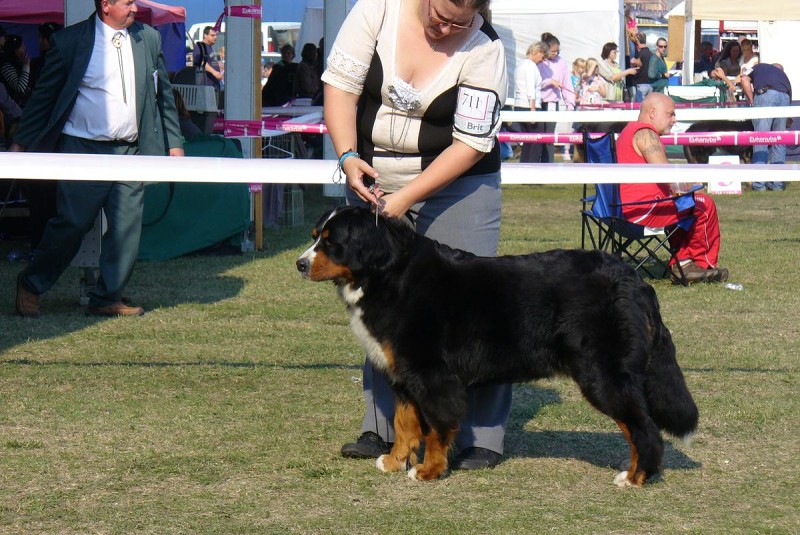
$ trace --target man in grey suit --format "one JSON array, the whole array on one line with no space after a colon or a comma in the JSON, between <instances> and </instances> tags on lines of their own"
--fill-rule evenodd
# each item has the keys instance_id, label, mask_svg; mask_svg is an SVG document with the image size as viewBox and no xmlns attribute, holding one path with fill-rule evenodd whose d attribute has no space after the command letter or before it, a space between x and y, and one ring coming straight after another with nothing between
<instances>
[{"instance_id":1,"label":"man in grey suit","mask_svg":"<svg viewBox=\"0 0 800 535\"><path fill-rule=\"evenodd\" d=\"M96 12L87 20L59 31L51 37L51 48L34 92L24 110L11 150L95 154L134 154L184 156L178 117L162 53L159 33L151 27L135 22L136 0L95 0ZM140 316L144 308L124 304L122 292L130 277L138 254L142 217L143 182L62 181L58 183L57 215L48 222L41 242L30 264L18 275L16 309L21 316L38 317L40 295L49 289L65 270L79 249L84 235L89 231L102 208L109 226L101 241L100 274L95 288L89 295L89 313L104 316Z\"/></svg>"}]
</instances>

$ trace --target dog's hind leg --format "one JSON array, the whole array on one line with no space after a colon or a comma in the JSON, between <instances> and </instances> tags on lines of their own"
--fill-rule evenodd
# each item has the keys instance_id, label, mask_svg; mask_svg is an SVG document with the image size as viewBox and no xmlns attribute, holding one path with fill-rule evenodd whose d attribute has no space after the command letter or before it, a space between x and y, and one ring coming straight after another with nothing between
<instances>
[{"instance_id":1,"label":"dog's hind leg","mask_svg":"<svg viewBox=\"0 0 800 535\"><path fill-rule=\"evenodd\" d=\"M622 421L615 420L622 431L630 447L631 456L629 470L622 471L615 477L614 484L620 487L640 487L644 485L647 479L659 471L663 450L663 445L657 428L651 420L649 430L633 428L634 430Z\"/></svg>"},{"instance_id":2,"label":"dog's hind leg","mask_svg":"<svg viewBox=\"0 0 800 535\"><path fill-rule=\"evenodd\" d=\"M398 399L395 406L394 424L395 434L395 442L389 454L381 455L376 461L376 467L385 472L393 472L407 469L409 465L417 463L417 454L423 434L422 425L417 408L414 404L408 401L402 401Z\"/></svg>"},{"instance_id":3,"label":"dog's hind leg","mask_svg":"<svg viewBox=\"0 0 800 535\"><path fill-rule=\"evenodd\" d=\"M644 394L632 377L613 379L605 374L594 378L593 382L584 385L580 379L578 383L585 398L597 409L611 418L617 423L630 447L630 467L616 476L614 483L621 487L642 487L648 478L659 472L663 453L663 444L658 427L650 415Z\"/></svg>"}]
</instances>

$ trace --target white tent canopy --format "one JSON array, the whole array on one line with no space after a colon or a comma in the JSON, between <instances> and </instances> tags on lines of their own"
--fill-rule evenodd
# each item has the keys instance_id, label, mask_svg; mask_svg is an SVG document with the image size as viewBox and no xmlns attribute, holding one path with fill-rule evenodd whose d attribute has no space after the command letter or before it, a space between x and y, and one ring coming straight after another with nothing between
<instances>
[{"instance_id":1,"label":"white tent canopy","mask_svg":"<svg viewBox=\"0 0 800 535\"><path fill-rule=\"evenodd\" d=\"M556 3L527 0L492 0L491 5L492 23L506 47L509 80L512 81L517 62L523 58L529 45L540 40L542 33L549 32L557 36L561 43L561 55L570 64L577 57L594 57L599 59L603 45L608 42L615 42L624 50L623 0L562 0ZM306 0L304 20L298 42L298 49L306 42L317 43L323 32L323 0ZM354 4L356 0L350 0L350 5Z\"/></svg>"},{"instance_id":2,"label":"white tent canopy","mask_svg":"<svg viewBox=\"0 0 800 535\"><path fill-rule=\"evenodd\" d=\"M689 81L694 61L695 21L704 20L735 21L758 21L759 47L761 62L781 63L795 89L800 88L800 58L794 52L796 45L796 37L800 31L800 0L772 0L754 5L751 0L686 0L683 7L683 13L679 12L680 4L669 15L685 15L685 22L683 79Z\"/></svg>"},{"instance_id":3,"label":"white tent canopy","mask_svg":"<svg viewBox=\"0 0 800 535\"><path fill-rule=\"evenodd\" d=\"M685 10L687 18L695 20L763 20L767 21L790 20L800 20L800 2L796 0L773 0L755 3L750 0L687 0Z\"/></svg>"},{"instance_id":4,"label":"white tent canopy","mask_svg":"<svg viewBox=\"0 0 800 535\"><path fill-rule=\"evenodd\" d=\"M510 81L513 81L513 74L518 61L524 58L526 51L530 44L540 41L542 33L547 32L554 34L561 43L561 55L570 65L575 58L599 58L603 45L608 42L615 42L624 51L623 0L562 0L558 2L543 2L528 0L493 0L491 4L492 23L505 46Z\"/></svg>"},{"instance_id":5,"label":"white tent canopy","mask_svg":"<svg viewBox=\"0 0 800 535\"><path fill-rule=\"evenodd\" d=\"M309 43L318 44L319 40L324 35L324 0L305 0L305 10L302 22L301 29L297 42L297 49L300 50L305 43ZM336 35L328 37L331 42L325 45L328 51ZM355 4L356 0L349 0L348 4L350 9Z\"/></svg>"}]
</instances>

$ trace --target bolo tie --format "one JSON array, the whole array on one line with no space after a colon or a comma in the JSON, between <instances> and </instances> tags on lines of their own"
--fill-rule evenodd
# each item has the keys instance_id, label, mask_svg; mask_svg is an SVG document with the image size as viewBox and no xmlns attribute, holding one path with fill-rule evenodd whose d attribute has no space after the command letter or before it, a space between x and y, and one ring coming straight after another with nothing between
<instances>
[{"instance_id":1,"label":"bolo tie","mask_svg":"<svg viewBox=\"0 0 800 535\"><path fill-rule=\"evenodd\" d=\"M112 45L116 48L118 57L120 76L121 74L122 90L123 102L127 104L126 92L123 62L121 49L123 36L123 32L116 32L112 38Z\"/></svg>"}]
</instances>

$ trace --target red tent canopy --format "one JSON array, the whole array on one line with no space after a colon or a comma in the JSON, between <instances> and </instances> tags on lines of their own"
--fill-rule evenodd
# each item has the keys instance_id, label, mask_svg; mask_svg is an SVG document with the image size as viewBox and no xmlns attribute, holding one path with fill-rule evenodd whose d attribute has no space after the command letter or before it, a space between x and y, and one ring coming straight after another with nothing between
<instances>
[{"instance_id":1,"label":"red tent canopy","mask_svg":"<svg viewBox=\"0 0 800 535\"><path fill-rule=\"evenodd\" d=\"M28 0L0 0L0 22L9 22L23 24L40 24L46 22L56 22L60 24L64 23L64 0L38 0L34 1ZM137 0L138 11L136 20L153 26L171 23L185 23L186 13L185 7L170 6L157 3L150 0Z\"/></svg>"}]
</instances>

